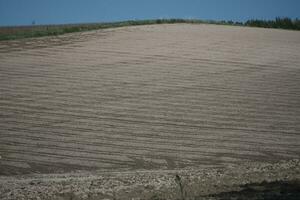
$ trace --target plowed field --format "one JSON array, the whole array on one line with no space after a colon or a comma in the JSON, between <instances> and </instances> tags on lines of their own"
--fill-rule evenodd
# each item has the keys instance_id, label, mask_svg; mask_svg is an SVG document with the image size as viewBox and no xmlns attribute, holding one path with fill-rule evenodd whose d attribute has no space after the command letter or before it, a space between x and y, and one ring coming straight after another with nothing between
<instances>
[{"instance_id":1,"label":"plowed field","mask_svg":"<svg viewBox=\"0 0 300 200\"><path fill-rule=\"evenodd\" d=\"M240 164L253 161L276 162L300 157L300 32L281 30L208 25L173 24L130 27L69 34L61 36L0 42L0 175L9 175L35 173L58 173L79 170L104 170L102 171L181 169L188 167L222 167L229 164Z\"/></svg>"}]
</instances>

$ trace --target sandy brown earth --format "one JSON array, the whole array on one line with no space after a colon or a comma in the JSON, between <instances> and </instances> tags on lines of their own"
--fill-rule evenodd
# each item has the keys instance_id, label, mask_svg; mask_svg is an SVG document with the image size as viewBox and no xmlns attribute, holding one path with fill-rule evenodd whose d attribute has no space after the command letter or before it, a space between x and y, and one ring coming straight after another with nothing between
<instances>
[{"instance_id":1,"label":"sandy brown earth","mask_svg":"<svg viewBox=\"0 0 300 200\"><path fill-rule=\"evenodd\" d=\"M57 37L50 37L0 42L0 170L1 180L8 178L18 179L16 175L49 174L75 173L79 170L98 173L123 172L142 170L166 173L171 170L183 170L187 168L213 170L257 162L270 163L300 158L300 32L281 30L209 25L173 24L129 27L70 34Z\"/></svg>"}]
</instances>

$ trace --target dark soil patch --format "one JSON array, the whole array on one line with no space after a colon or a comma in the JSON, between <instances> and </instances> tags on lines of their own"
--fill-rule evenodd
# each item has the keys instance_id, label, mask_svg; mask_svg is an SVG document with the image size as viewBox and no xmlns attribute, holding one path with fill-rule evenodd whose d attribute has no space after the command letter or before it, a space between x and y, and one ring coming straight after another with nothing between
<instances>
[{"instance_id":1,"label":"dark soil patch","mask_svg":"<svg viewBox=\"0 0 300 200\"><path fill-rule=\"evenodd\" d=\"M259 184L248 184L244 186L242 186L242 190L238 191L226 192L214 195L210 195L209 197L214 197L215 199L222 200L224 199L229 200L260 200L260 199L267 200L299 200L300 198L300 180L296 180L298 181L292 181L288 182L282 181L278 181L269 183L267 182L263 182Z\"/></svg>"}]
</instances>

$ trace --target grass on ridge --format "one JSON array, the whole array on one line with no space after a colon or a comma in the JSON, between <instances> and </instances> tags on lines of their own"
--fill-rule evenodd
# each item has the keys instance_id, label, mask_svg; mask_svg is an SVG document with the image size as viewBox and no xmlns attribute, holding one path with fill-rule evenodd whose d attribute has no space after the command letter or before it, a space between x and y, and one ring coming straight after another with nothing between
<instances>
[{"instance_id":1,"label":"grass on ridge","mask_svg":"<svg viewBox=\"0 0 300 200\"><path fill-rule=\"evenodd\" d=\"M61 35L67 33L80 32L94 30L102 29L113 28L128 26L147 25L156 24L160 24L183 23L205 23L200 20L194 20L172 19L158 19L156 20L135 20L118 22L104 23L96 23L80 24L58 25L41 25L27 26L5 27L0 27L0 40L10 40L26 38Z\"/></svg>"},{"instance_id":2,"label":"grass on ridge","mask_svg":"<svg viewBox=\"0 0 300 200\"><path fill-rule=\"evenodd\" d=\"M300 30L300 20L297 19L293 20L289 18L277 18L274 20L249 20L245 23L241 22L225 21L203 20L193 19L164 19L142 20L132 20L119 22L103 23L72 24L62 25L42 25L24 26L4 27L0 27L0 40L10 40L36 37L61 35L67 33L79 32L86 31L102 29L129 26L161 24L187 23L192 24L213 24L224 25L247 26L252 27L273 28L277 28L295 30Z\"/></svg>"}]
</instances>

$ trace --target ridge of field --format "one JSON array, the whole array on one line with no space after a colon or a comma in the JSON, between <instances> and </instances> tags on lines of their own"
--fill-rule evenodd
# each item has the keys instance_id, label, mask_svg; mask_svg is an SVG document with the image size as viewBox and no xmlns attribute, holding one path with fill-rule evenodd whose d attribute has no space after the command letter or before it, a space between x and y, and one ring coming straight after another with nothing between
<instances>
[{"instance_id":1,"label":"ridge of field","mask_svg":"<svg viewBox=\"0 0 300 200\"><path fill-rule=\"evenodd\" d=\"M13 40L18 39L39 37L52 36L62 35L62 34L78 32L82 32L94 30L123 27L130 26L149 25L158 24L168 24L183 23L198 24L200 23L221 24L221 22L211 21L198 20L176 19L155 19L151 20L133 20L116 22L96 23L71 24L47 25L18 26L0 27L0 40ZM225 20L223 23L226 24Z\"/></svg>"},{"instance_id":2,"label":"ridge of field","mask_svg":"<svg viewBox=\"0 0 300 200\"><path fill-rule=\"evenodd\" d=\"M227 21L224 20L220 21L211 20L189 19L161 19L139 20L133 20L116 22L96 23L70 24L46 25L17 26L12 26L0 27L0 41L5 40L11 40L29 38L51 36L55 36L69 33L80 32L103 29L111 28L115 28L129 26L149 25L160 24L178 24L182 23L193 24L210 24L219 25L242 26L254 27L267 28L284 29L293 30L300 30L300 20L296 19L291 19L287 17L278 17L274 20L249 20L245 22L241 22Z\"/></svg>"},{"instance_id":3,"label":"ridge of field","mask_svg":"<svg viewBox=\"0 0 300 200\"><path fill-rule=\"evenodd\" d=\"M222 167L229 164L240 164L246 161L256 161L275 162L279 160L299 158L300 152L300 56L300 32L281 30L209 25L176 24L170 25L158 25L129 27L68 34L62 36L38 38L0 42L0 175L7 175L34 173L57 173L78 170L96 170L180 169L192 166L203 167Z\"/></svg>"}]
</instances>

